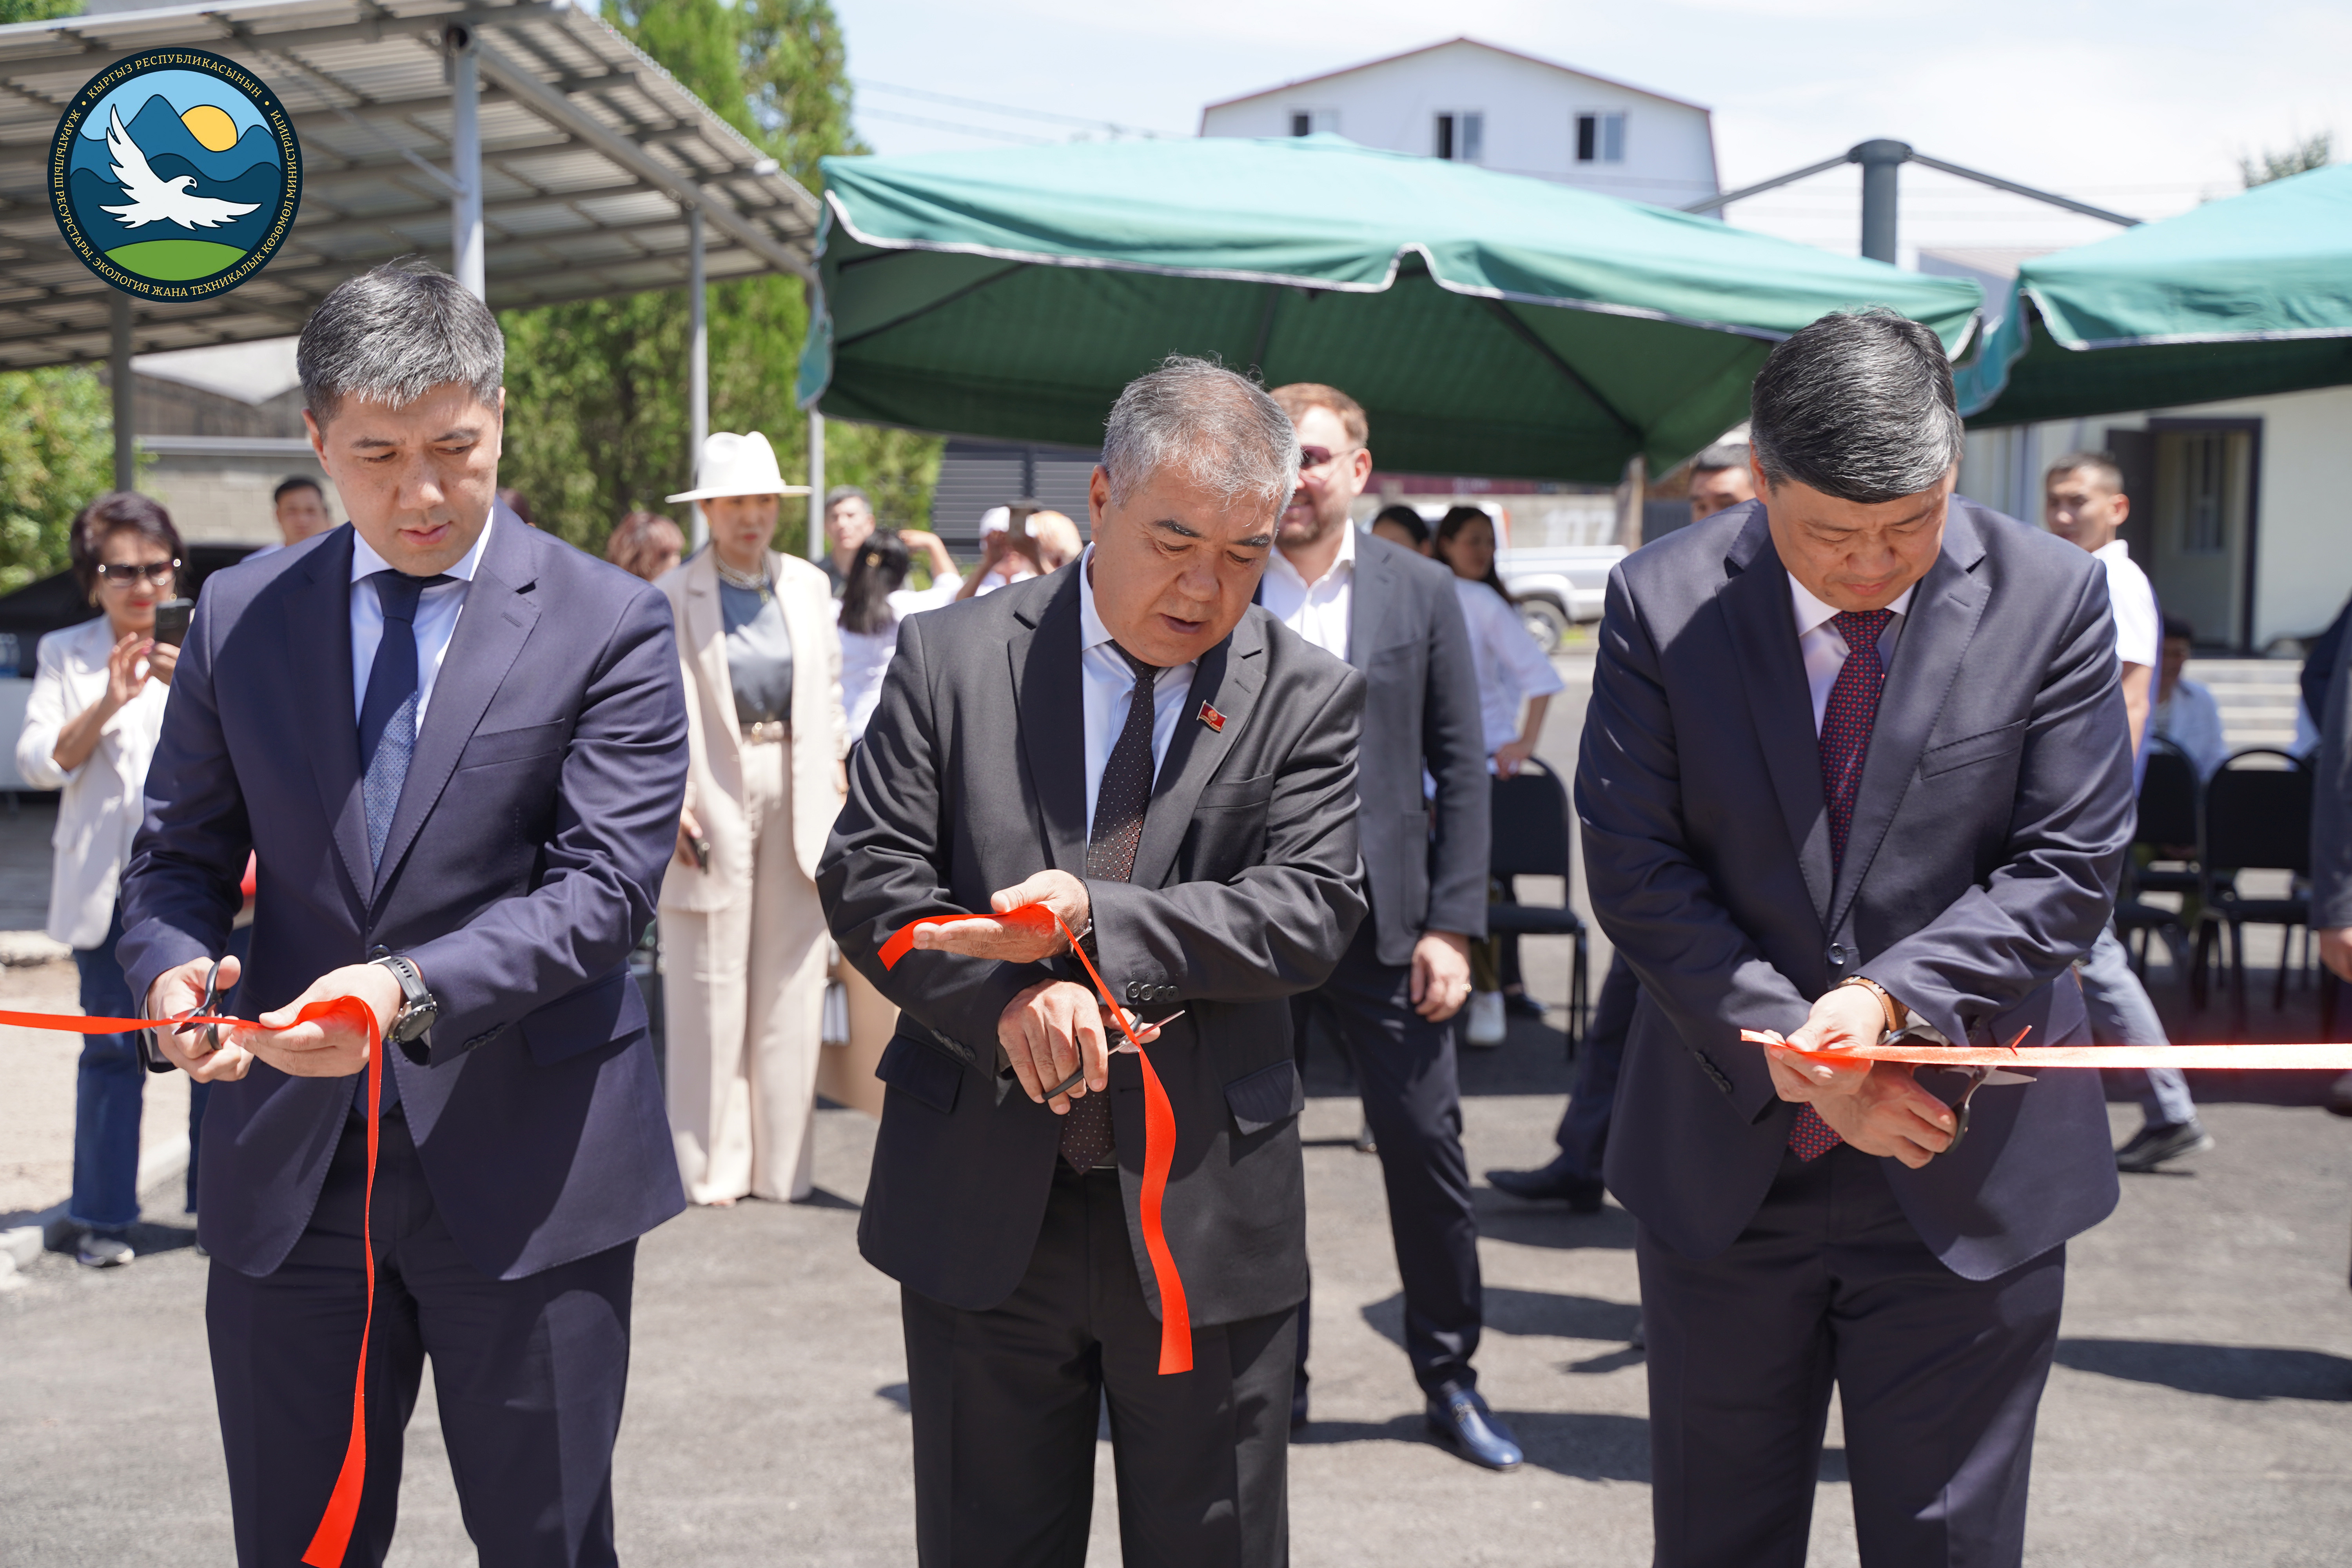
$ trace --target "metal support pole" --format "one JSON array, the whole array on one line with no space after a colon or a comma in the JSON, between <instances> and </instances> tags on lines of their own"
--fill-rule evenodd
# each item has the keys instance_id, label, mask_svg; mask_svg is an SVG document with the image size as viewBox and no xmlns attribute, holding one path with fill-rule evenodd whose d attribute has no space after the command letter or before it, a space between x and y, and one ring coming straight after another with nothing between
<instances>
[{"instance_id":1,"label":"metal support pole","mask_svg":"<svg viewBox=\"0 0 2352 1568\"><path fill-rule=\"evenodd\" d=\"M445 33L445 46L448 52L452 91L451 173L457 188L452 199L452 270L459 283L479 299L487 300L478 110L478 76L472 36L467 29L453 26Z\"/></svg>"},{"instance_id":2,"label":"metal support pole","mask_svg":"<svg viewBox=\"0 0 2352 1568\"><path fill-rule=\"evenodd\" d=\"M688 210L688 247L689 360L689 464L697 472L709 427L708 334L703 213L698 206ZM693 546L698 550L708 540L708 523L698 504L693 513Z\"/></svg>"},{"instance_id":3,"label":"metal support pole","mask_svg":"<svg viewBox=\"0 0 2352 1568\"><path fill-rule=\"evenodd\" d=\"M812 407L809 413L808 434L809 453L808 470L810 489L807 558L813 562L820 560L826 552L827 544L824 535L824 500L826 487L825 466L825 420L821 412Z\"/></svg>"},{"instance_id":4,"label":"metal support pole","mask_svg":"<svg viewBox=\"0 0 2352 1568\"><path fill-rule=\"evenodd\" d=\"M1909 144L1897 141L1882 139L1858 144L1848 155L1862 167L1861 252L1864 257L1894 265L1896 259L1899 197L1899 169L1913 154Z\"/></svg>"},{"instance_id":5,"label":"metal support pole","mask_svg":"<svg viewBox=\"0 0 2352 1568\"><path fill-rule=\"evenodd\" d=\"M1640 548L1643 542L1643 523L1647 482L1646 456L1637 451L1628 459L1615 498L1617 515L1614 542L1630 551Z\"/></svg>"},{"instance_id":6,"label":"metal support pole","mask_svg":"<svg viewBox=\"0 0 2352 1568\"><path fill-rule=\"evenodd\" d=\"M114 489L127 491L136 488L134 374L131 367L132 345L132 302L130 295L110 289L110 379L112 402Z\"/></svg>"}]
</instances>

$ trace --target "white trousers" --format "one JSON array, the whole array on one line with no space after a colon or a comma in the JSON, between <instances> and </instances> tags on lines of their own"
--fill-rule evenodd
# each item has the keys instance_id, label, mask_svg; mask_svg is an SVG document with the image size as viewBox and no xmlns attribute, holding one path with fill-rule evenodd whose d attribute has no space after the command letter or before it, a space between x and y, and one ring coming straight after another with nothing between
<instances>
[{"instance_id":1,"label":"white trousers","mask_svg":"<svg viewBox=\"0 0 2352 1568\"><path fill-rule=\"evenodd\" d=\"M669 1120L683 1181L691 1202L708 1204L751 1195L776 1200L804 1197L812 1191L809 1137L819 1056L828 934L815 888L801 868L793 842L790 740L743 747L744 809L752 841L752 886L730 907L713 911L661 910Z\"/></svg>"}]
</instances>

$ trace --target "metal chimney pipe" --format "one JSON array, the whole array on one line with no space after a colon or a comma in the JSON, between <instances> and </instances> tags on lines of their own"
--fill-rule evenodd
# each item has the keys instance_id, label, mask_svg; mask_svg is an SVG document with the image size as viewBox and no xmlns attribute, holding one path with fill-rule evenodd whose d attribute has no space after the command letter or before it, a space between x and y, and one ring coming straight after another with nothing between
<instances>
[{"instance_id":1,"label":"metal chimney pipe","mask_svg":"<svg viewBox=\"0 0 2352 1568\"><path fill-rule=\"evenodd\" d=\"M1914 155L1909 143L1889 139L1878 139L1858 144L1849 151L1848 160L1862 166L1861 253L1866 258L1894 265L1897 253L1899 195L1899 168Z\"/></svg>"}]
</instances>

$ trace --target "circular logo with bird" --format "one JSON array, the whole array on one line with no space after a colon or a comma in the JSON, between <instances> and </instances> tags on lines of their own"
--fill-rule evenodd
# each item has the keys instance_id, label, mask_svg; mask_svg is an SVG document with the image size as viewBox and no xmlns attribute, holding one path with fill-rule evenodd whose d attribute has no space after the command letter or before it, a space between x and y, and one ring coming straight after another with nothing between
<instances>
[{"instance_id":1,"label":"circular logo with bird","mask_svg":"<svg viewBox=\"0 0 2352 1568\"><path fill-rule=\"evenodd\" d=\"M291 230L300 200L300 151L291 118L270 89L242 65L215 55L185 48L161 48L125 58L95 75L71 100L55 132L49 172L55 217L69 247L92 272L118 289L144 299L195 300L217 296L248 280L263 268Z\"/></svg>"}]
</instances>

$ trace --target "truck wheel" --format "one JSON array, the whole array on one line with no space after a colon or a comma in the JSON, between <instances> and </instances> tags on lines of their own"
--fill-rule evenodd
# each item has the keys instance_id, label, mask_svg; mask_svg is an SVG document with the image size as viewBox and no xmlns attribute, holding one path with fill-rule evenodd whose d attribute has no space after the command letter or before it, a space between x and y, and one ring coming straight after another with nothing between
<instances>
[{"instance_id":1,"label":"truck wheel","mask_svg":"<svg viewBox=\"0 0 2352 1568\"><path fill-rule=\"evenodd\" d=\"M1549 655L1557 651L1564 639L1570 623L1566 612L1549 599L1529 599L1521 602L1518 607L1523 623L1544 653Z\"/></svg>"}]
</instances>

